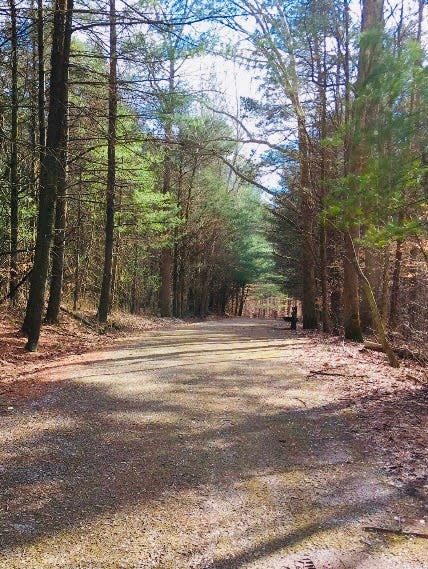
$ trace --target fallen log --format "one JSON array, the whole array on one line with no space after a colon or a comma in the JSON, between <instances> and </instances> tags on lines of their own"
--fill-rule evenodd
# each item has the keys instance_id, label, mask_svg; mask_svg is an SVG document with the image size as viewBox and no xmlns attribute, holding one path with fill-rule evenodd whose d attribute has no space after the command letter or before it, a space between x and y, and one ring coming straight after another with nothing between
<instances>
[{"instance_id":1,"label":"fallen log","mask_svg":"<svg viewBox=\"0 0 428 569\"><path fill-rule=\"evenodd\" d=\"M0 304L4 302L8 299L12 297L17 290L25 283L30 276L32 272L31 268L21 279L13 288L12 290L8 292L5 296L0 299Z\"/></svg>"},{"instance_id":2,"label":"fallen log","mask_svg":"<svg viewBox=\"0 0 428 569\"><path fill-rule=\"evenodd\" d=\"M62 306L60 306L60 310L77 321L93 329L97 330L97 326L93 323L76 313Z\"/></svg>"},{"instance_id":3,"label":"fallen log","mask_svg":"<svg viewBox=\"0 0 428 569\"><path fill-rule=\"evenodd\" d=\"M366 374L362 374L342 373L330 372L326 370L310 370L308 377L314 375L330 376L345 377L355 378L358 377L365 377L368 375Z\"/></svg>"},{"instance_id":4,"label":"fallen log","mask_svg":"<svg viewBox=\"0 0 428 569\"><path fill-rule=\"evenodd\" d=\"M365 531L372 532L387 533L389 534L402 535L410 537L415 537L424 539L428 539L428 533L424 533L412 531L408 531L397 529L386 528L375 526L366 526L363 528Z\"/></svg>"},{"instance_id":5,"label":"fallen log","mask_svg":"<svg viewBox=\"0 0 428 569\"><path fill-rule=\"evenodd\" d=\"M401 358L410 359L415 359L419 361L426 362L428 361L428 357L420 353L417 353L404 346L393 346L392 348L394 352ZM382 344L376 342L368 341L364 341L364 348L374 351L380 352L384 352Z\"/></svg>"},{"instance_id":6,"label":"fallen log","mask_svg":"<svg viewBox=\"0 0 428 569\"><path fill-rule=\"evenodd\" d=\"M383 352L383 346L379 343L369 341L365 341L364 344L364 348L374 351L381 352Z\"/></svg>"}]
</instances>

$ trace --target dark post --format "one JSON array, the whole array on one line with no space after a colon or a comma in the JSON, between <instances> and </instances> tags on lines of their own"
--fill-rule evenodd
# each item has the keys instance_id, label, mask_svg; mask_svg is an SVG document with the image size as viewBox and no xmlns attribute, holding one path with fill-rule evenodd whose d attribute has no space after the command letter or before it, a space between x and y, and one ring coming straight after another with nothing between
<instances>
[{"instance_id":1,"label":"dark post","mask_svg":"<svg viewBox=\"0 0 428 569\"><path fill-rule=\"evenodd\" d=\"M297 306L293 306L291 312L291 330L296 330L297 328Z\"/></svg>"}]
</instances>

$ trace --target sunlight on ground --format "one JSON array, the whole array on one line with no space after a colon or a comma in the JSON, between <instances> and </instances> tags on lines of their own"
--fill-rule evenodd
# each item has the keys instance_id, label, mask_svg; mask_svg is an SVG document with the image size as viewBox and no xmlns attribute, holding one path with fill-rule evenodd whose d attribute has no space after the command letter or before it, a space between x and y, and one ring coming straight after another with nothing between
<instances>
[{"instance_id":1,"label":"sunlight on ground","mask_svg":"<svg viewBox=\"0 0 428 569\"><path fill-rule=\"evenodd\" d=\"M352 419L332 406L327 385L307 378L297 363L309 348L306 339L282 338L284 333L269 326L207 324L176 332L149 334L133 347L104 353L101 359L92 362L90 353L80 364L62 372L69 378L27 410L20 425L10 420L8 442L15 445L2 472L9 482L1 524L5 551L0 558L0 569L146 568L173 569L279 568L309 551L319 568L350 566L367 569L422 569L423 555L420 543L366 534L360 529L366 522L388 524L393 513L413 506L411 500L400 495L367 459L360 443L353 439L349 426Z\"/></svg>"}]
</instances>

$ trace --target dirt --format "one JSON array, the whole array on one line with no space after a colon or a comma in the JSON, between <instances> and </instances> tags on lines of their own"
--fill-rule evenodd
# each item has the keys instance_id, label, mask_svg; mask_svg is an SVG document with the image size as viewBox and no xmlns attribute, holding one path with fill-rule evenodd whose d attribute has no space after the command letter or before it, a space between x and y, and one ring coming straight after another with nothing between
<instances>
[{"instance_id":1,"label":"dirt","mask_svg":"<svg viewBox=\"0 0 428 569\"><path fill-rule=\"evenodd\" d=\"M80 356L85 353L104 349L125 343L129 337L134 337L146 331L184 326L190 322L172 318L143 317L114 311L109 318L109 325L102 330L98 326L95 311L87 309L76 313L91 325L86 325L61 311L59 323L54 325L44 324L37 352L29 353L25 350L26 338L20 331L24 317L25 310L23 306L13 307L2 305L0 311L0 409L5 400L13 401L41 393L45 388L44 381L34 381L35 374L52 367L65 356Z\"/></svg>"},{"instance_id":2,"label":"dirt","mask_svg":"<svg viewBox=\"0 0 428 569\"><path fill-rule=\"evenodd\" d=\"M427 487L424 469L426 401L423 370L403 366L397 372L385 366L382 354L363 354L354 346L311 334L289 332L274 321L240 320L201 323L148 332L122 346L61 360L31 378L45 387L38 393L10 399L0 418L1 457L0 569L129 569L146 568L185 569L280 569L301 567L306 556L317 569L428 569L428 539L365 531L366 525L428 534L428 517L423 505Z\"/></svg>"}]
</instances>

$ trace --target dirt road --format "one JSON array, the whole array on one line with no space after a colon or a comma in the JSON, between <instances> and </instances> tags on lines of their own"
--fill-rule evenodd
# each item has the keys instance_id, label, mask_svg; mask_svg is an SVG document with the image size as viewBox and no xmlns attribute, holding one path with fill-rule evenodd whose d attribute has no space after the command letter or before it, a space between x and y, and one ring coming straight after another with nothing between
<instances>
[{"instance_id":1,"label":"dirt road","mask_svg":"<svg viewBox=\"0 0 428 569\"><path fill-rule=\"evenodd\" d=\"M428 569L428 541L364 532L364 525L398 527L402 517L419 522L417 497L407 496L379 468L372 455L371 442L355 435L352 417L330 391L329 384L308 378L301 368L301 359L311 357L308 340L283 330L271 321L234 320L194 324L180 329L152 332L120 350L86 355L79 364L50 369L49 389L36 400L28 401L1 416L1 569L135 569L139 568L194 569L295 569L307 554L317 569Z\"/></svg>"}]
</instances>

